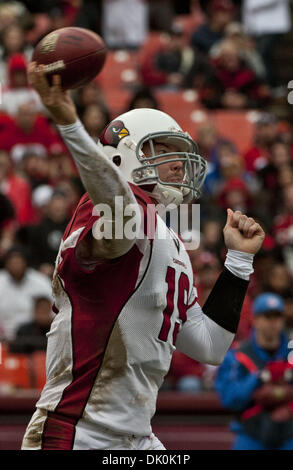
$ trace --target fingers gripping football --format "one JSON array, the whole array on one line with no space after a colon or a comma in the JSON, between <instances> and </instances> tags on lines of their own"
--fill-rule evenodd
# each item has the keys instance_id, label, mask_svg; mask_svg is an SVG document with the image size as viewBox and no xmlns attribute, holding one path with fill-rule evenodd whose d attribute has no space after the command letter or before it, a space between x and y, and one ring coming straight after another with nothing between
<instances>
[{"instance_id":1,"label":"fingers gripping football","mask_svg":"<svg viewBox=\"0 0 293 470\"><path fill-rule=\"evenodd\" d=\"M66 125L74 123L77 119L77 115L74 103L73 102L68 91L63 91L61 85L61 77L58 75L54 75L52 79L52 86L50 86L45 75L43 65L38 65L34 62L31 62L28 66L28 80L32 87L38 92L45 107L46 107L57 124Z\"/></svg>"},{"instance_id":2,"label":"fingers gripping football","mask_svg":"<svg viewBox=\"0 0 293 470\"><path fill-rule=\"evenodd\" d=\"M224 235L225 243L227 248L254 254L260 249L264 239L265 234L262 228L254 219L243 214L239 211L234 212L230 209L227 210L227 221L224 230Z\"/></svg>"}]
</instances>

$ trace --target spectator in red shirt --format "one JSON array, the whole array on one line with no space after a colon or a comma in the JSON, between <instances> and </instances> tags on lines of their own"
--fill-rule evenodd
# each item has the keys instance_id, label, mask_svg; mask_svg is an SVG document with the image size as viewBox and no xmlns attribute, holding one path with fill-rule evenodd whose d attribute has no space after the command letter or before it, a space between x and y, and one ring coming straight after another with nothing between
<instances>
[{"instance_id":1,"label":"spectator in red shirt","mask_svg":"<svg viewBox=\"0 0 293 470\"><path fill-rule=\"evenodd\" d=\"M270 99L270 92L268 86L258 78L255 74L244 62L236 45L232 40L226 39L219 45L218 56L212 59L213 73L201 87L200 92L200 97L203 103L210 108L241 109L260 107L266 105Z\"/></svg>"},{"instance_id":2,"label":"spectator in red shirt","mask_svg":"<svg viewBox=\"0 0 293 470\"><path fill-rule=\"evenodd\" d=\"M14 208L17 222L22 225L32 223L34 219L34 212L31 200L31 189L29 183L23 178L15 173L12 168L12 163L8 153L4 151L0 151L0 190L11 202Z\"/></svg>"},{"instance_id":3,"label":"spectator in red shirt","mask_svg":"<svg viewBox=\"0 0 293 470\"><path fill-rule=\"evenodd\" d=\"M45 117L37 115L34 105L27 103L19 106L15 119L11 121L11 125L7 126L0 135L0 148L9 152L14 162L19 162L22 158L27 146L33 144L44 149L49 153L54 152L56 145L64 147L60 140L60 137L55 133L53 131Z\"/></svg>"},{"instance_id":4,"label":"spectator in red shirt","mask_svg":"<svg viewBox=\"0 0 293 470\"><path fill-rule=\"evenodd\" d=\"M246 151L244 155L245 165L248 171L254 172L262 168L267 164L268 160L268 156L269 150L271 145L277 137L278 133L278 125L276 117L272 113L262 112L259 116L255 124L254 139L254 143L252 147Z\"/></svg>"},{"instance_id":5,"label":"spectator in red shirt","mask_svg":"<svg viewBox=\"0 0 293 470\"><path fill-rule=\"evenodd\" d=\"M282 192L282 188L293 182L293 165L290 148L289 144L278 138L270 145L267 164L257 172L258 179L259 179L265 192L267 204L269 206L271 214L276 214L279 208L279 203Z\"/></svg>"},{"instance_id":6,"label":"spectator in red shirt","mask_svg":"<svg viewBox=\"0 0 293 470\"><path fill-rule=\"evenodd\" d=\"M239 210L245 213L249 212L252 205L251 195L248 187L246 183L242 179L235 177L225 182L219 195L218 201L220 206L224 209L230 208L235 211L235 210Z\"/></svg>"}]
</instances>

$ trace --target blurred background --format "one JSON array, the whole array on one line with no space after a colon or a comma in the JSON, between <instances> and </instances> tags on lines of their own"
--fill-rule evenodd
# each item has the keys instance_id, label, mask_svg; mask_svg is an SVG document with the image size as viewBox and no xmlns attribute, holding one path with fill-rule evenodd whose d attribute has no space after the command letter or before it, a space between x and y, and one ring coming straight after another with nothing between
<instances>
[{"instance_id":1,"label":"blurred background","mask_svg":"<svg viewBox=\"0 0 293 470\"><path fill-rule=\"evenodd\" d=\"M201 199L201 243L199 249L190 252L201 305L205 302L221 270L225 256L222 232L228 207L240 210L259 221L267 233L262 250L255 256L255 269L243 307L238 334L221 368L199 364L175 351L170 371L159 394L157 413L153 420L154 431L169 449L230 449L239 437L246 437L246 445L279 448L289 442L293 445L292 366L288 360L288 343L293 337L293 107L288 102L288 84L293 77L292 1L282 0L46 0L0 1L0 78L2 95L0 113L0 449L19 449L23 433L45 380L46 335L54 314L51 309L51 282L55 259L63 232L84 190L71 157L36 94L27 84L26 69L36 43L50 31L72 25L91 29L103 37L109 49L106 64L101 74L87 86L74 91L73 96L80 116L89 134L96 139L109 120L127 110L142 107L156 108L169 113L198 142L201 154L208 160L208 174ZM261 298L262 293L270 293L271 297ZM272 436L281 436L277 443Z\"/></svg>"}]
</instances>

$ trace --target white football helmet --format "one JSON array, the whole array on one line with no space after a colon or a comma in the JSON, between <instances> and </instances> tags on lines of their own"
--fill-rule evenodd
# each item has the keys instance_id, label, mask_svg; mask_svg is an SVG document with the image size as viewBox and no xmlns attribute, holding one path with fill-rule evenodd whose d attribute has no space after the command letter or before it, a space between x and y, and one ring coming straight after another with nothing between
<instances>
[{"instance_id":1,"label":"white football helmet","mask_svg":"<svg viewBox=\"0 0 293 470\"><path fill-rule=\"evenodd\" d=\"M198 146L191 138L188 133L184 132L175 120L162 111L146 108L132 110L121 115L112 121L103 131L97 143L108 157L112 161L117 165L127 180L135 185L142 186L144 190L151 192L151 196L166 206L171 203L178 205L184 202L188 202L199 196L201 187L204 181L207 169L207 161L199 155ZM165 182L160 179L158 169L159 165L176 161L183 161L184 167L184 176L182 182ZM178 151L156 155L153 144L158 141L175 145ZM143 152L143 144L149 142L152 153L152 157L146 158ZM164 160L158 160L165 156Z\"/></svg>"}]
</instances>

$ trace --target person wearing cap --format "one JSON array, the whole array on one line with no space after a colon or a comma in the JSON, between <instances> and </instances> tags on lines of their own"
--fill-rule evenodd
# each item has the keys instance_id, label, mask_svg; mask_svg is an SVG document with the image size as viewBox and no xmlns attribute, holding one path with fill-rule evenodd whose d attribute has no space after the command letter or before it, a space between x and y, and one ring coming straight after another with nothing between
<instances>
[{"instance_id":1,"label":"person wearing cap","mask_svg":"<svg viewBox=\"0 0 293 470\"><path fill-rule=\"evenodd\" d=\"M45 112L44 108L36 91L29 86L27 79L27 75L26 71L27 67L27 60L24 54L17 53L10 56L7 62L8 81L7 85L3 88L2 92L1 109L10 115L15 116L20 105L28 103L32 103L38 112Z\"/></svg>"},{"instance_id":2,"label":"person wearing cap","mask_svg":"<svg viewBox=\"0 0 293 470\"><path fill-rule=\"evenodd\" d=\"M233 411L236 415L231 427L236 436L233 446L233 450L293 450L293 365L289 361L288 339L284 332L284 301L280 296L270 292L258 295L252 304L253 326L250 338L239 346L229 351L218 371L215 383L216 388L223 406Z\"/></svg>"}]
</instances>

